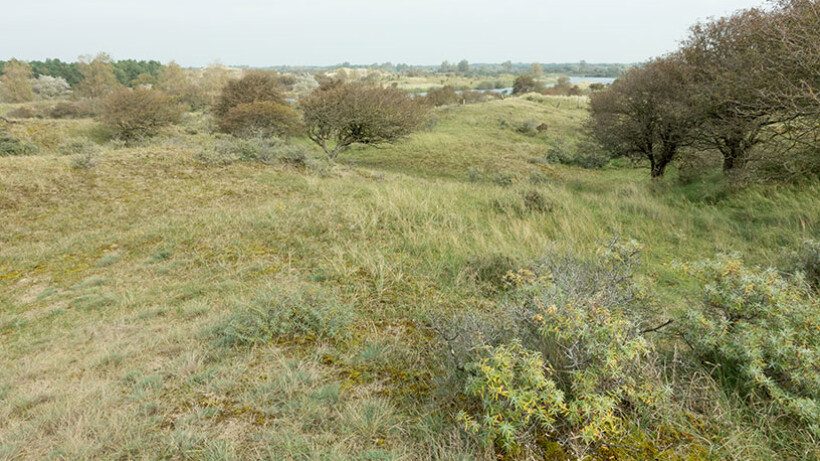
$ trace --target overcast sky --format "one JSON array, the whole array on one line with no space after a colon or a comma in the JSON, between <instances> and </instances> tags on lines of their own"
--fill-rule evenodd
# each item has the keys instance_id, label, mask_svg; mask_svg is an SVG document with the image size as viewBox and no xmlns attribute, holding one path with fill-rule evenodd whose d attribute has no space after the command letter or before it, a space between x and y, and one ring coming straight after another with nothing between
<instances>
[{"instance_id":1,"label":"overcast sky","mask_svg":"<svg viewBox=\"0 0 820 461\"><path fill-rule=\"evenodd\" d=\"M329 65L348 61L357 65L379 62L430 64L466 59L472 62L579 62L639 62L675 49L691 24L703 19L762 4L762 0L449 0L93 0L0 0L0 59L16 58L30 60L52 57L73 61L80 55L106 51L115 59L156 59L164 62L175 60L184 66L201 66L217 61L232 65Z\"/></svg>"}]
</instances>

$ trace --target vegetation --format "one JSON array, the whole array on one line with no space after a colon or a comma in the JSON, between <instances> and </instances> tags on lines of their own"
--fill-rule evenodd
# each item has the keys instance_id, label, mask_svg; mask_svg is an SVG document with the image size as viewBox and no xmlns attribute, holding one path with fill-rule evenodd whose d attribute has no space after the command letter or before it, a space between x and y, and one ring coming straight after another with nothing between
<instances>
[{"instance_id":1,"label":"vegetation","mask_svg":"<svg viewBox=\"0 0 820 461\"><path fill-rule=\"evenodd\" d=\"M102 101L100 119L104 124L114 130L115 135L124 140L133 140L156 135L159 129L178 122L181 116L181 112L178 106L171 101L169 97L158 91L141 88L132 89L122 88L106 96Z\"/></svg>"},{"instance_id":2,"label":"vegetation","mask_svg":"<svg viewBox=\"0 0 820 461\"><path fill-rule=\"evenodd\" d=\"M818 38L816 2L805 0L786 0L776 4L773 10L750 9L695 26L679 51L629 71L610 88L592 95L590 134L614 156L640 155L650 160L652 177L662 176L666 165L681 154L693 159L704 151L715 151L721 155L723 172L728 175L744 169L751 176L766 179L789 179L817 174L816 145L806 141L816 136L817 65L796 56L813 56Z\"/></svg>"},{"instance_id":3,"label":"vegetation","mask_svg":"<svg viewBox=\"0 0 820 461\"><path fill-rule=\"evenodd\" d=\"M420 127L426 113L424 107L396 88L386 88L358 83L354 84L332 84L318 89L300 101L300 106L304 113L304 121L309 139L321 147L330 160L335 160L339 153L356 143L374 145L393 142L409 134Z\"/></svg>"},{"instance_id":4,"label":"vegetation","mask_svg":"<svg viewBox=\"0 0 820 461\"><path fill-rule=\"evenodd\" d=\"M437 69L390 64L328 69L287 69L281 73L214 66L195 70L148 61L114 61L105 55L77 62L4 63L4 88L30 86L32 99L0 106L0 459L146 459L803 460L820 458L820 335L820 219L817 176L817 2L781 0L765 11L750 10L695 26L679 51L631 69L609 87L576 86L551 72L557 66L518 64L444 63ZM488 95L472 89L507 87L516 83L516 95ZM618 68L579 63L564 67L608 72Z\"/></svg>"},{"instance_id":5,"label":"vegetation","mask_svg":"<svg viewBox=\"0 0 820 461\"><path fill-rule=\"evenodd\" d=\"M284 136L295 134L299 128L298 115L285 101L279 82L275 75L262 72L253 72L247 74L238 80L230 81L223 89L220 97L213 109L218 119L219 130L226 133L245 136L251 135Z\"/></svg>"},{"instance_id":6,"label":"vegetation","mask_svg":"<svg viewBox=\"0 0 820 461\"><path fill-rule=\"evenodd\" d=\"M2 76L0 76L0 95L3 101L15 103L30 101L35 97L29 82L32 73L31 68L27 63L13 59L4 66Z\"/></svg>"}]
</instances>

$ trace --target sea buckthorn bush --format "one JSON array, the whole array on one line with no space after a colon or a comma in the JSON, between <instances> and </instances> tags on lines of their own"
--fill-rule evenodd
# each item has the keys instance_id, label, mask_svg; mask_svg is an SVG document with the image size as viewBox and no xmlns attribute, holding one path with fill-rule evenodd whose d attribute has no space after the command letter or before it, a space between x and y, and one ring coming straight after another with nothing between
<instances>
[{"instance_id":1,"label":"sea buckthorn bush","mask_svg":"<svg viewBox=\"0 0 820 461\"><path fill-rule=\"evenodd\" d=\"M746 267L738 256L724 256L682 268L703 283L703 297L700 303L680 315L679 325L681 334L697 356L703 361L718 365L715 370L720 382L741 392L749 398L763 398L771 401L780 412L802 420L815 437L820 436L820 326L820 304L801 274L789 277L784 276L772 269L759 269Z\"/></svg>"}]
</instances>

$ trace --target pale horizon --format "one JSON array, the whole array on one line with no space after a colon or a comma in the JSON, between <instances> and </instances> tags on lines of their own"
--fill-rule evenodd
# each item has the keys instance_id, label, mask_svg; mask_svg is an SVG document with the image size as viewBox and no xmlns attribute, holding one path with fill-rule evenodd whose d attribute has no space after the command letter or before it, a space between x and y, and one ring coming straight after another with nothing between
<instances>
[{"instance_id":1,"label":"pale horizon","mask_svg":"<svg viewBox=\"0 0 820 461\"><path fill-rule=\"evenodd\" d=\"M116 59L175 61L186 67L201 67L218 61L226 65L257 67L282 66L329 66L347 62L357 65L388 62L415 65L429 65L466 59L472 63L530 62L553 63L638 63L674 50L694 22L761 5L759 0L634 1L627 5L599 0L576 4L552 1L524 0L513 5L487 1L435 0L376 2L361 0L297 2L237 0L229 3L214 0L167 2L156 0L79 0L71 3L58 0L31 0L4 8L4 23L0 33L0 59L42 60L49 57L74 62L79 56L106 52Z\"/></svg>"}]
</instances>

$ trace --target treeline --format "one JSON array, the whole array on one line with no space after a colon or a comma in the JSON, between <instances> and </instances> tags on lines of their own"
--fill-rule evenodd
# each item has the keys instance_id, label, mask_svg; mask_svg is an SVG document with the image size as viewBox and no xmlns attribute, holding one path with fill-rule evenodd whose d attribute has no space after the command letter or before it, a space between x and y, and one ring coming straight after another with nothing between
<instances>
[{"instance_id":1,"label":"treeline","mask_svg":"<svg viewBox=\"0 0 820 461\"><path fill-rule=\"evenodd\" d=\"M725 174L740 174L764 179L781 179L820 173L820 55L820 2L813 0L778 0L770 10L750 9L692 27L689 35L677 51L630 70L608 88L591 96L589 130L591 136L613 157L628 157L649 162L653 178L662 177L670 164L706 167L717 154Z\"/></svg>"},{"instance_id":2,"label":"treeline","mask_svg":"<svg viewBox=\"0 0 820 461\"><path fill-rule=\"evenodd\" d=\"M65 80L69 85L73 87L81 83L84 78L82 67L89 64L95 60L103 59L111 64L114 75L120 84L131 87L148 82L156 80L164 66L158 61L152 60L147 61L130 59L126 60L113 61L106 55L94 57L81 57L78 62L66 62L56 59L47 58L43 61L27 61L33 77L48 76ZM10 61L0 61L0 74L2 74L5 67Z\"/></svg>"},{"instance_id":3,"label":"treeline","mask_svg":"<svg viewBox=\"0 0 820 461\"><path fill-rule=\"evenodd\" d=\"M403 63L396 64L389 62L364 65L345 62L331 66L273 66L268 69L284 72L307 72L326 71L341 68L378 70L385 72L407 75L423 75L445 73L463 74L473 76L496 76L506 74L520 75L531 74L534 66L541 69L543 73L589 77L616 78L630 69L634 65L619 63L588 63L584 61L577 63L515 63L508 61L501 63L469 63L466 59L455 62L444 61L439 65L410 65Z\"/></svg>"}]
</instances>

